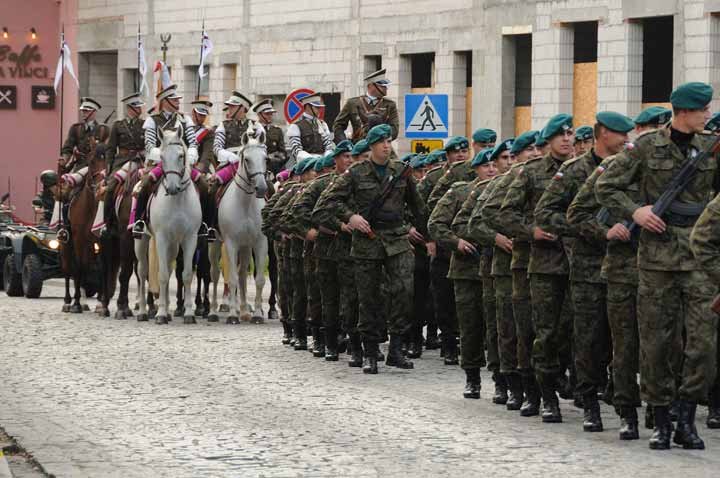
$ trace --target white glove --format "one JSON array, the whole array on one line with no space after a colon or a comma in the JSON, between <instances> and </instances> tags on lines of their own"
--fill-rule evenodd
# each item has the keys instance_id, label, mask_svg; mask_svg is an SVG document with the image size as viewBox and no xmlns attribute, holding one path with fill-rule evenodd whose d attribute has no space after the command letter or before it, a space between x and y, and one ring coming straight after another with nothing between
<instances>
[{"instance_id":1,"label":"white glove","mask_svg":"<svg viewBox=\"0 0 720 478\"><path fill-rule=\"evenodd\" d=\"M187 158L189 163L191 167L195 165L199 159L199 155L196 147L189 147L187 151Z\"/></svg>"},{"instance_id":2,"label":"white glove","mask_svg":"<svg viewBox=\"0 0 720 478\"><path fill-rule=\"evenodd\" d=\"M154 147L156 148L152 148L146 158L146 161L153 165L157 165L161 160L161 152L160 148Z\"/></svg>"},{"instance_id":3,"label":"white glove","mask_svg":"<svg viewBox=\"0 0 720 478\"><path fill-rule=\"evenodd\" d=\"M218 163L222 165L229 164L234 164L239 162L240 160L238 155L226 149L220 149L217 156L218 160Z\"/></svg>"}]
</instances>

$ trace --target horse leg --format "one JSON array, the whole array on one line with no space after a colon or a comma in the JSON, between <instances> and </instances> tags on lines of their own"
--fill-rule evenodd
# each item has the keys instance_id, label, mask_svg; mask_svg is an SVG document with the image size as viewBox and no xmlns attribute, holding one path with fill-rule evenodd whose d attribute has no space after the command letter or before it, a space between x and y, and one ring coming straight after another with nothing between
<instances>
[{"instance_id":1,"label":"horse leg","mask_svg":"<svg viewBox=\"0 0 720 478\"><path fill-rule=\"evenodd\" d=\"M83 313L83 308L81 303L82 285L82 280L81 265L76 263L76 265L73 276L74 288L74 294L73 303L70 312L73 313Z\"/></svg>"},{"instance_id":2,"label":"horse leg","mask_svg":"<svg viewBox=\"0 0 720 478\"><path fill-rule=\"evenodd\" d=\"M232 239L225 241L225 246L228 259L229 268L228 272L229 282L229 287L228 302L229 310L227 319L227 323L232 324L239 324L238 315L237 290L238 288L238 269L237 265L238 253L238 248Z\"/></svg>"},{"instance_id":3,"label":"horse leg","mask_svg":"<svg viewBox=\"0 0 720 478\"><path fill-rule=\"evenodd\" d=\"M193 305L192 293L193 265L193 259L196 249L197 236L194 234L189 234L184 238L181 251L183 258L184 269L182 273L184 296L184 304L183 308L184 312L183 324L195 324L196 322L193 314L191 313Z\"/></svg>"},{"instance_id":4,"label":"horse leg","mask_svg":"<svg viewBox=\"0 0 720 478\"><path fill-rule=\"evenodd\" d=\"M122 311L124 318L133 317L133 313L129 305L129 284L133 271L133 255L131 250L126 246L121 248L123 255L119 278L120 289L117 302L118 310Z\"/></svg>"},{"instance_id":5,"label":"horse leg","mask_svg":"<svg viewBox=\"0 0 720 478\"><path fill-rule=\"evenodd\" d=\"M148 262L147 249L149 240L145 237L134 241L135 253L137 259L136 268L136 275L138 283L137 295L138 309L137 321L148 321L148 316L146 304L146 287L148 271Z\"/></svg>"},{"instance_id":6,"label":"horse leg","mask_svg":"<svg viewBox=\"0 0 720 478\"><path fill-rule=\"evenodd\" d=\"M181 248L176 258L175 276L177 285L176 300L176 308L173 314L173 317L181 317L185 314L185 309L183 304L185 292L183 285L183 279L186 262L184 260L184 256L182 248ZM192 266L190 262L190 271Z\"/></svg>"},{"instance_id":7,"label":"horse leg","mask_svg":"<svg viewBox=\"0 0 720 478\"><path fill-rule=\"evenodd\" d=\"M220 258L222 247L221 243L215 242L209 246L210 276L213 286L212 298L210 304L210 309L211 313L208 318L208 322L217 322L219 319L217 313L218 309L217 290L220 274Z\"/></svg>"},{"instance_id":8,"label":"horse leg","mask_svg":"<svg viewBox=\"0 0 720 478\"><path fill-rule=\"evenodd\" d=\"M158 258L159 270L158 276L159 282L159 291L158 310L156 320L156 324L167 324L170 318L168 313L169 303L169 283L171 272L171 261L177 257L177 246L171 247L174 245L168 243L169 238L163 237L159 233L156 237L156 245Z\"/></svg>"},{"instance_id":9,"label":"horse leg","mask_svg":"<svg viewBox=\"0 0 720 478\"><path fill-rule=\"evenodd\" d=\"M268 256L268 241L264 235L260 235L254 247L254 260L255 292L254 309L252 321L256 323L264 323L263 300L263 292L266 280L264 272L266 260Z\"/></svg>"},{"instance_id":10,"label":"horse leg","mask_svg":"<svg viewBox=\"0 0 720 478\"><path fill-rule=\"evenodd\" d=\"M249 307L247 301L247 276L251 254L251 249L248 247L242 247L239 252L239 262L238 266L239 276L238 286L239 302L239 307L241 314L241 319L248 322L251 318Z\"/></svg>"}]
</instances>

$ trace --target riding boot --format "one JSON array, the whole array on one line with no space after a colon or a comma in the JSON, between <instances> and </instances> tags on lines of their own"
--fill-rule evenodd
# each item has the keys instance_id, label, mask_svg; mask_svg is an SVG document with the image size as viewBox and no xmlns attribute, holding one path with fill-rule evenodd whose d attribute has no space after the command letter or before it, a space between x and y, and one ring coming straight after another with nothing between
<instances>
[{"instance_id":1,"label":"riding boot","mask_svg":"<svg viewBox=\"0 0 720 478\"><path fill-rule=\"evenodd\" d=\"M496 371L492 375L492 379L495 384L495 392L492 400L494 404L503 405L507 403L508 399L507 388L507 384L505 380L505 376Z\"/></svg>"},{"instance_id":2,"label":"riding boot","mask_svg":"<svg viewBox=\"0 0 720 478\"><path fill-rule=\"evenodd\" d=\"M457 342L455 335L445 337L448 334L443 334L443 347L445 351L444 358L444 365L458 365L459 363L458 357Z\"/></svg>"},{"instance_id":3,"label":"riding boot","mask_svg":"<svg viewBox=\"0 0 720 478\"><path fill-rule=\"evenodd\" d=\"M319 358L325 357L326 348L325 345L325 339L324 330L319 327L313 327L313 347L312 352L314 357Z\"/></svg>"},{"instance_id":4,"label":"riding boot","mask_svg":"<svg viewBox=\"0 0 720 478\"><path fill-rule=\"evenodd\" d=\"M325 361L339 361L338 352L338 335L336 330L329 327L324 329L325 334L324 334L326 345Z\"/></svg>"},{"instance_id":5,"label":"riding boot","mask_svg":"<svg viewBox=\"0 0 720 478\"><path fill-rule=\"evenodd\" d=\"M137 238L140 238L145 232L145 218L147 205L149 198L150 180L149 177L142 181L147 181L147 184L144 183L137 197L135 215L136 220L132 230L133 235Z\"/></svg>"},{"instance_id":6,"label":"riding boot","mask_svg":"<svg viewBox=\"0 0 720 478\"><path fill-rule=\"evenodd\" d=\"M391 335L386 363L386 365L404 369L413 369L414 367L413 363L404 357L401 350L402 342L402 336L396 335Z\"/></svg>"},{"instance_id":7,"label":"riding boot","mask_svg":"<svg viewBox=\"0 0 720 478\"><path fill-rule=\"evenodd\" d=\"M695 419L697 403L684 400L680 400L678 406L678 421L673 440L677 445L682 445L684 449L702 450L706 448L704 442L698 435L695 423Z\"/></svg>"},{"instance_id":8,"label":"riding boot","mask_svg":"<svg viewBox=\"0 0 720 478\"><path fill-rule=\"evenodd\" d=\"M294 320L294 325L295 339L294 350L308 350L307 341L307 332L305 320Z\"/></svg>"},{"instance_id":9,"label":"riding boot","mask_svg":"<svg viewBox=\"0 0 720 478\"><path fill-rule=\"evenodd\" d=\"M506 405L507 410L514 411L520 410L523 404L523 387L521 378L518 373L505 374L505 380L508 386L509 392L509 396Z\"/></svg>"},{"instance_id":10,"label":"riding boot","mask_svg":"<svg viewBox=\"0 0 720 478\"><path fill-rule=\"evenodd\" d=\"M594 391L583 396L584 411L583 430L586 432L603 432L603 424L601 419L600 406L598 401L597 392Z\"/></svg>"},{"instance_id":11,"label":"riding boot","mask_svg":"<svg viewBox=\"0 0 720 478\"><path fill-rule=\"evenodd\" d=\"M638 415L635 407L622 406L620 410L621 422L619 433L620 440L635 440L639 439Z\"/></svg>"},{"instance_id":12,"label":"riding boot","mask_svg":"<svg viewBox=\"0 0 720 478\"><path fill-rule=\"evenodd\" d=\"M104 208L103 213L105 224L103 230L104 235L108 236L112 233L114 226L115 219L114 210L114 204L115 182L113 181L108 184L104 199Z\"/></svg>"},{"instance_id":13,"label":"riding boot","mask_svg":"<svg viewBox=\"0 0 720 478\"><path fill-rule=\"evenodd\" d=\"M560 411L559 402L554 386L554 381L551 379L547 379L542 381L541 388L543 401L542 420L545 423L562 423L562 416Z\"/></svg>"},{"instance_id":14,"label":"riding boot","mask_svg":"<svg viewBox=\"0 0 720 478\"><path fill-rule=\"evenodd\" d=\"M363 373L368 374L377 374L378 372L377 360L378 344L373 342L365 341L364 339L363 344L364 350L364 354Z\"/></svg>"},{"instance_id":15,"label":"riding boot","mask_svg":"<svg viewBox=\"0 0 720 478\"><path fill-rule=\"evenodd\" d=\"M479 399L480 397L481 384L480 369L478 368L471 368L465 370L466 376L466 383L463 395L465 399Z\"/></svg>"},{"instance_id":16,"label":"riding boot","mask_svg":"<svg viewBox=\"0 0 720 478\"><path fill-rule=\"evenodd\" d=\"M656 450L665 450L670 449L670 443L672 432L672 423L669 416L669 406L654 406L653 411L655 428L649 442L649 448Z\"/></svg>"},{"instance_id":17,"label":"riding boot","mask_svg":"<svg viewBox=\"0 0 720 478\"><path fill-rule=\"evenodd\" d=\"M522 374L522 383L525 394L527 398L527 402L520 408L520 415L524 417L536 416L539 415L540 401L540 390L534 375L532 374Z\"/></svg>"},{"instance_id":18,"label":"riding boot","mask_svg":"<svg viewBox=\"0 0 720 478\"><path fill-rule=\"evenodd\" d=\"M360 336L358 333L350 333L350 339L349 343L351 353L351 357L348 363L348 367L358 367L358 368L363 366L363 355L362 344Z\"/></svg>"}]
</instances>

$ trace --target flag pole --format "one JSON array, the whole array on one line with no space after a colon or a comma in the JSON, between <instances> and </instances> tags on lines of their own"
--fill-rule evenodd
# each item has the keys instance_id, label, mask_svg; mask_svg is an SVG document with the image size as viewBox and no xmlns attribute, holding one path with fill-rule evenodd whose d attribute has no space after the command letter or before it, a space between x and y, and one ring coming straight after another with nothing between
<instances>
[{"instance_id":1,"label":"flag pole","mask_svg":"<svg viewBox=\"0 0 720 478\"><path fill-rule=\"evenodd\" d=\"M136 47L137 51L137 66L136 73L134 78L135 82L134 87L134 92L138 92L140 88L139 82L140 70L140 44L141 40L140 31L140 23L138 20L137 31L137 43Z\"/></svg>"},{"instance_id":2,"label":"flag pole","mask_svg":"<svg viewBox=\"0 0 720 478\"><path fill-rule=\"evenodd\" d=\"M60 74L61 75L60 82L60 135L59 133L60 141L60 147L62 150L63 138L63 130L64 108L64 82L65 60L65 51L64 44L65 46L64 31L64 24L63 22L61 33L61 50L60 48L61 64L62 66Z\"/></svg>"},{"instance_id":3,"label":"flag pole","mask_svg":"<svg viewBox=\"0 0 720 478\"><path fill-rule=\"evenodd\" d=\"M204 42L205 33L204 24L204 17L203 17L201 33L200 51L199 56L199 68L204 68L202 59ZM202 78L201 74L204 72L200 71L198 73L196 96L195 100L200 100L200 91Z\"/></svg>"}]
</instances>

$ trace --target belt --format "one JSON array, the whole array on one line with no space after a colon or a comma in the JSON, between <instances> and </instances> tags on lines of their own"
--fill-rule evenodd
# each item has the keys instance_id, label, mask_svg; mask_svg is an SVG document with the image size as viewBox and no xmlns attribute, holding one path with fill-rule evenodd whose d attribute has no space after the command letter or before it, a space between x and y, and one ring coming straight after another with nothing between
<instances>
[{"instance_id":1,"label":"belt","mask_svg":"<svg viewBox=\"0 0 720 478\"><path fill-rule=\"evenodd\" d=\"M689 203L678 201L673 201L670 205L664 216L665 222L669 225L680 227L689 227L693 226L706 207L707 203Z\"/></svg>"}]
</instances>

